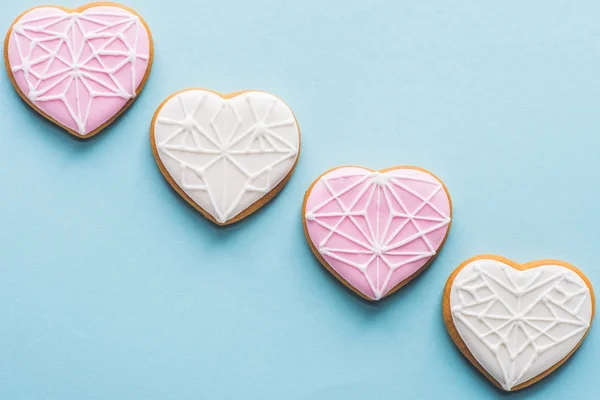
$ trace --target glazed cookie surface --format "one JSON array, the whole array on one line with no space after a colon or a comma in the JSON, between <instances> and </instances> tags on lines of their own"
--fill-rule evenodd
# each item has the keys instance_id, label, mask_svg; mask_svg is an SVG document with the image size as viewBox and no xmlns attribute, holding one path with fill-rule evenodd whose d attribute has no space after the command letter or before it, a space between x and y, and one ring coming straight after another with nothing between
<instances>
[{"instance_id":1,"label":"glazed cookie surface","mask_svg":"<svg viewBox=\"0 0 600 400\"><path fill-rule=\"evenodd\" d=\"M436 177L424 169L409 166L395 167L379 171L353 166L342 166L323 173L307 190L304 201L302 215L306 237L313 252L319 260L334 276L360 296L369 300L378 300L394 292L412 279L432 261L445 242L451 223L451 200L443 183Z\"/></svg>"},{"instance_id":2,"label":"glazed cookie surface","mask_svg":"<svg viewBox=\"0 0 600 400\"><path fill-rule=\"evenodd\" d=\"M594 315L595 301L591 284L582 272L570 264L556 260L544 260L523 264L519 264L499 256L483 255L468 259L452 273L446 285L443 301L443 312L445 323L452 339L466 358L497 386L507 391L519 390L536 382L551 373L570 357L581 344L589 330Z\"/></svg>"},{"instance_id":3,"label":"glazed cookie surface","mask_svg":"<svg viewBox=\"0 0 600 400\"><path fill-rule=\"evenodd\" d=\"M269 93L258 91L247 91L224 95L204 89L188 89L174 94L164 101L155 113L151 128L151 142L155 158L164 177L181 196L211 221L219 225L226 225L239 221L263 206L279 192L290 178L298 159L300 148L300 131L296 120L290 108L279 98Z\"/></svg>"},{"instance_id":4,"label":"glazed cookie surface","mask_svg":"<svg viewBox=\"0 0 600 400\"><path fill-rule=\"evenodd\" d=\"M149 75L153 58L153 46L150 31L146 24L136 12L120 4L99 2L72 9L56 6L39 6L24 12L12 24L6 36L4 51L6 69L13 85L21 97L33 108L45 117L79 138L90 138L108 125L130 106L143 87Z\"/></svg>"}]
</instances>

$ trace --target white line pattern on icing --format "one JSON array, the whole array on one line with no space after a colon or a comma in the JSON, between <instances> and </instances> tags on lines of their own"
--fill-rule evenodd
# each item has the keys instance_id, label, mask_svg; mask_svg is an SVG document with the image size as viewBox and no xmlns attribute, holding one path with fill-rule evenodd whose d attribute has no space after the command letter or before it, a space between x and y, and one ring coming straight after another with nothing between
<instances>
[{"instance_id":1,"label":"white line pattern on icing","mask_svg":"<svg viewBox=\"0 0 600 400\"><path fill-rule=\"evenodd\" d=\"M202 204L201 198L194 199L220 223L230 220L257 200L253 194L258 194L259 198L267 194L278 185L292 168L298 155L298 128L292 113L282 101L276 97L262 92L247 92L228 100L223 99L212 93L200 90L191 90L175 96L183 118L175 119L161 111L157 119L157 125L176 127L175 131L163 140L156 138L159 155L170 158L178 163L180 171L170 171L173 178L187 194L200 190L208 195L208 204ZM199 115L208 100L213 107L215 101L220 103L216 112L208 122ZM282 128L290 128L295 130L294 141L290 141L276 131ZM241 132L240 127L249 121L243 121L241 107L250 112L251 124ZM220 127L219 120L227 119L233 124L226 130ZM253 167L246 167L240 160L253 158ZM190 183L186 178L188 173L194 174L194 178L200 182ZM231 178L232 174L244 177L240 183ZM202 156L202 160L190 160L189 155ZM218 179L208 175L218 169ZM264 108L265 112L259 115L258 108ZM282 119L278 119L282 115L286 116ZM273 112L278 107L278 113ZM237 101L241 96L242 102Z\"/></svg>"},{"instance_id":2,"label":"white line pattern on icing","mask_svg":"<svg viewBox=\"0 0 600 400\"><path fill-rule=\"evenodd\" d=\"M512 388L540 374L558 362L572 350L590 326L591 308L590 292L584 281L574 272L561 266L543 266L524 271L519 271L503 263L493 260L478 260L467 266L457 275L452 286L450 307L454 323L465 343L478 362L508 391Z\"/></svg>"},{"instance_id":3,"label":"white line pattern on icing","mask_svg":"<svg viewBox=\"0 0 600 400\"><path fill-rule=\"evenodd\" d=\"M11 66L13 73L23 71L28 87L27 98L33 102L41 102L59 100L63 102L71 117L77 125L79 134L83 135L87 134L86 125L93 99L99 97L120 97L127 100L136 96L136 72L135 63L138 59L149 61L149 54L139 54L137 50L140 31L145 29L138 17L126 11L116 12L85 11L81 13L67 13L57 10L56 14L19 20L12 28L12 33L22 64ZM126 67L130 69L132 86L124 88L114 74ZM103 56L124 58L118 65L108 68L103 60ZM135 25L135 42L130 45L125 37L125 33ZM119 40L128 47L128 51L111 50L110 45ZM66 93L75 84L76 96L75 105L69 102ZM89 94L88 104L81 104L81 92L84 88ZM100 25L97 29L90 30L84 28L82 21ZM65 44L70 59L63 58L58 52ZM57 94L53 93L53 89L66 82L63 92ZM42 63L47 63L41 73L31 68ZM95 39L105 39L104 43L98 47L91 42ZM35 48L43 50L43 54L33 57ZM58 30L52 29L66 21L66 27ZM59 42L53 50L46 43ZM91 50L91 54L83 58L85 48ZM83 42L77 43L76 35L82 35ZM109 79L101 79L95 74L105 74ZM26 39L31 44L27 46L20 43ZM51 71L55 65L60 65L58 69ZM119 27L117 32L110 31L115 27ZM51 79L50 85L43 84ZM44 21L43 25L39 25L40 21Z\"/></svg>"},{"instance_id":4,"label":"white line pattern on icing","mask_svg":"<svg viewBox=\"0 0 600 400\"><path fill-rule=\"evenodd\" d=\"M395 271L405 265L419 260L433 257L436 253L436 249L428 239L427 234L447 226L450 222L450 217L438 209L431 201L437 193L444 190L442 184L434 179L420 179L397 170L394 175L373 172L369 174L353 175L346 175L331 177L323 176L321 180L331 196L305 213L305 219L316 223L329 230L329 234L319 243L315 243L320 254L342 262L359 270L365 277L377 301L386 293L390 279ZM367 215L367 210L374 201L379 208L380 202L386 202L390 212L381 236L379 226L372 226ZM411 214L400 197L393 189L394 184L421 200L421 205ZM406 180L432 184L432 191L424 197L405 184ZM360 249L342 249L333 247L329 244L334 235L338 235L357 245ZM332 189L331 180L360 177L357 181L337 193ZM427 251L405 251L402 247L420 238L423 240L427 247ZM350 206L346 207L339 198L361 185L364 185ZM345 220L349 220L362 236L348 234L339 229ZM329 202L336 202L342 212L320 212ZM437 217L422 216L418 214L426 205L432 208L438 215ZM374 260L376 264L376 279L371 279L366 269ZM417 232L406 237L400 233L411 223ZM370 256L367 261L359 263L354 261L352 256L358 254ZM394 218L405 218L404 222L394 230L390 229ZM336 224L330 225L321 218L342 217ZM436 222L433 226L423 229L419 226L419 221ZM394 256L409 256L401 262L393 262L388 258ZM364 217L368 229L364 230L357 221L357 217ZM402 210L396 211L392 204L392 197ZM368 199L364 205L356 209L357 204L361 203L365 195Z\"/></svg>"}]
</instances>

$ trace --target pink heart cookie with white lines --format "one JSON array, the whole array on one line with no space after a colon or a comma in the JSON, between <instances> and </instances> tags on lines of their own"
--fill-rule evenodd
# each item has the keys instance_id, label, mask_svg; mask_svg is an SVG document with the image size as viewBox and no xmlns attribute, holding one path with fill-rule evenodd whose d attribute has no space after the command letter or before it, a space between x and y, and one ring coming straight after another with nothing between
<instances>
[{"instance_id":1,"label":"pink heart cookie with white lines","mask_svg":"<svg viewBox=\"0 0 600 400\"><path fill-rule=\"evenodd\" d=\"M432 261L444 243L450 228L452 210L450 196L444 184L432 174L422 168L405 166L376 171L356 166L342 166L324 173L311 185L306 194L303 206L303 219L306 236L311 248L321 263L343 283L363 298L370 300L378 300L392 293L410 281Z\"/></svg>"},{"instance_id":2,"label":"pink heart cookie with white lines","mask_svg":"<svg viewBox=\"0 0 600 400\"><path fill-rule=\"evenodd\" d=\"M92 3L72 10L56 6L42 6L31 9L18 16L7 33L4 51L6 68L12 82L21 97L33 108L45 117L78 137L85 138L92 137L119 116L135 99L142 89L150 72L153 56L153 48L150 30L139 15L127 7L113 3Z\"/></svg>"}]
</instances>

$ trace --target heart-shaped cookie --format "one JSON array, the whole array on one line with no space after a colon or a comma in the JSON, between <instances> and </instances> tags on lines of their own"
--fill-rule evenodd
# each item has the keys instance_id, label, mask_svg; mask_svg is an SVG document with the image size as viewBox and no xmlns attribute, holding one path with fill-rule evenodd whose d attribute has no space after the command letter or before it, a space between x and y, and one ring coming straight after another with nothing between
<instances>
[{"instance_id":1,"label":"heart-shaped cookie","mask_svg":"<svg viewBox=\"0 0 600 400\"><path fill-rule=\"evenodd\" d=\"M453 340L465 357L472 363L495 385L507 391L519 390L536 382L551 373L569 358L581 344L589 330L594 315L595 301L591 284L582 272L568 263L555 260L544 260L523 264L519 264L499 256L481 255L465 261L452 273L446 285L443 301L443 315L446 326Z\"/></svg>"},{"instance_id":2,"label":"heart-shaped cookie","mask_svg":"<svg viewBox=\"0 0 600 400\"><path fill-rule=\"evenodd\" d=\"M82 138L90 138L108 125L130 106L143 87L150 72L153 56L153 46L149 28L137 13L124 6L113 3L92 3L72 10L56 6L42 6L31 9L20 15L10 27L5 40L4 52L6 69L14 86L21 97L34 109L75 136Z\"/></svg>"},{"instance_id":3,"label":"heart-shaped cookie","mask_svg":"<svg viewBox=\"0 0 600 400\"><path fill-rule=\"evenodd\" d=\"M360 296L369 300L378 300L394 292L412 279L431 262L445 241L451 222L451 201L444 184L435 176L422 168L404 166L375 171L361 167L343 166L328 171L322 175L311 185L306 193L303 206L303 220L306 237L313 252L324 266L343 283Z\"/></svg>"},{"instance_id":4,"label":"heart-shaped cookie","mask_svg":"<svg viewBox=\"0 0 600 400\"><path fill-rule=\"evenodd\" d=\"M216 224L225 225L239 221L260 208L277 194L290 178L299 156L300 136L298 124L290 108L279 98L268 93L257 91L247 91L224 95L201 89L191 89L173 94L160 105L154 116L151 126L151 143L156 160L163 175L185 200Z\"/></svg>"}]
</instances>

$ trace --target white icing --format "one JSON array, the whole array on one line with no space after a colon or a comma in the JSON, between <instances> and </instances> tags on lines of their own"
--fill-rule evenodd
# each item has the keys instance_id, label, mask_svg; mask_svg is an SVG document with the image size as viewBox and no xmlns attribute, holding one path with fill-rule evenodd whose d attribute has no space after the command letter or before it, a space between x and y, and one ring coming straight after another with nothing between
<instances>
[{"instance_id":1,"label":"white icing","mask_svg":"<svg viewBox=\"0 0 600 400\"><path fill-rule=\"evenodd\" d=\"M122 12L94 11L87 10L80 13L70 13L50 7L50 14L30 18L24 17L14 24L11 33L22 64L11 66L12 72L23 71L28 88L26 95L28 99L35 102L62 101L71 117L77 125L79 134L87 135L86 124L90 113L92 101L95 97L118 97L129 99L136 96L136 72L135 63L137 59L148 60L150 55L137 53L140 30L145 29L140 21L139 17L124 10ZM128 43L124 34L135 26L135 39L128 51L116 51L107 49L118 38L124 43ZM131 63L131 87L123 88L115 74ZM125 56L122 62L109 69L100 56ZM73 84L76 88L76 107L71 106L66 94ZM87 104L81 104L79 84L90 94ZM88 33L82 25L82 21L93 23L100 27ZM56 60L64 64L64 68L51 71L51 67ZM108 39L97 49L92 41L99 38ZM53 94L53 89L62 84L67 81L61 94ZM62 58L59 53L61 48L67 48L70 59ZM76 44L76 29L83 34L83 43ZM36 46L43 50L43 54L32 58L33 50ZM31 67L47 62L42 72L37 72ZM56 79L52 84L39 90L40 84L51 79ZM107 74L109 81L98 78L93 72ZM56 26L67 21L66 28L57 30ZM30 44L26 46L21 45L21 36ZM52 49L45 44L59 41ZM92 52L84 58L83 53L86 48ZM110 32L114 27L119 27L118 32ZM91 61L101 67L90 66ZM48 21L41 25L37 25L41 21Z\"/></svg>"},{"instance_id":2,"label":"white icing","mask_svg":"<svg viewBox=\"0 0 600 400\"><path fill-rule=\"evenodd\" d=\"M472 355L479 363L505 390L509 390L539 375L559 362L573 350L586 333L591 323L592 313L592 300L589 289L583 279L573 271L560 265L546 265L522 271L517 270L499 261L490 259L479 259L465 266L456 276L451 287L450 306L454 325Z\"/></svg>"},{"instance_id":3,"label":"white icing","mask_svg":"<svg viewBox=\"0 0 600 400\"><path fill-rule=\"evenodd\" d=\"M154 129L154 138L159 158L177 185L198 205L221 223L225 223L235 217L275 188L292 170L298 156L300 140L298 126L292 112L282 100L270 94L256 91L246 92L229 99L225 99L209 91L193 89L182 92L169 99L158 112Z\"/></svg>"}]
</instances>

